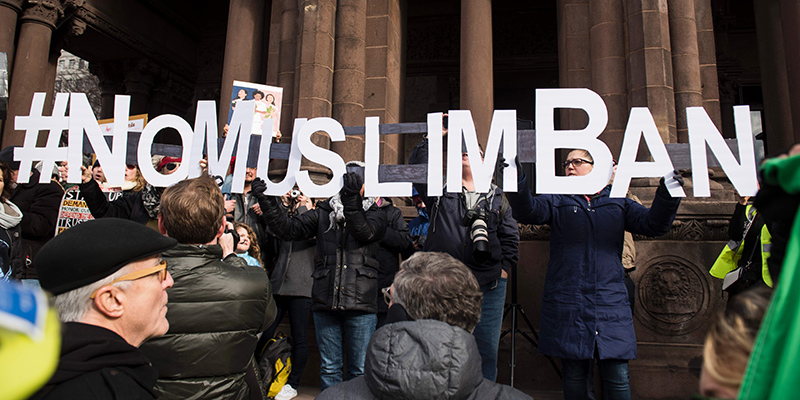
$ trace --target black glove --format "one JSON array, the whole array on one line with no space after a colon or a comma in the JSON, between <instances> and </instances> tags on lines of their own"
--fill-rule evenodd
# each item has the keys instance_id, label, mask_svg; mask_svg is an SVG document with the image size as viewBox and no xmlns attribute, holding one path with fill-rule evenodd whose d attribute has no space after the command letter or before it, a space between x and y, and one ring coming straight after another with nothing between
<instances>
[{"instance_id":1,"label":"black glove","mask_svg":"<svg viewBox=\"0 0 800 400\"><path fill-rule=\"evenodd\" d=\"M341 190L341 195L349 197L359 195L363 184L363 180L357 173L353 172L348 172L343 177L343 186Z\"/></svg>"},{"instance_id":2,"label":"black glove","mask_svg":"<svg viewBox=\"0 0 800 400\"><path fill-rule=\"evenodd\" d=\"M684 186L684 180L677 170L673 170L673 174L672 178L679 183L680 186ZM661 177L660 182L659 180L659 185L664 187L666 189L665 177Z\"/></svg>"},{"instance_id":3,"label":"black glove","mask_svg":"<svg viewBox=\"0 0 800 400\"><path fill-rule=\"evenodd\" d=\"M662 177L659 182L659 186L657 190L657 194L661 193L662 197L667 197L667 198L671 197L668 190L666 187L665 177ZM684 186L684 180L677 170L673 170L672 174L674 175L671 178L678 182L679 186Z\"/></svg>"},{"instance_id":4,"label":"black glove","mask_svg":"<svg viewBox=\"0 0 800 400\"><path fill-rule=\"evenodd\" d=\"M264 193L267 187L266 182L261 179L257 177L252 181L251 186L251 194L258 200L263 200L267 197Z\"/></svg>"}]
</instances>

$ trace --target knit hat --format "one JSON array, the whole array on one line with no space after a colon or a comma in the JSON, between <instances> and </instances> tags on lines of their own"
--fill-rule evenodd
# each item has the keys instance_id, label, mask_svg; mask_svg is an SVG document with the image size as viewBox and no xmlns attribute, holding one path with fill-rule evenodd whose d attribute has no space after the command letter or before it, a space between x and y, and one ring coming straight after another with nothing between
<instances>
[{"instance_id":1,"label":"knit hat","mask_svg":"<svg viewBox=\"0 0 800 400\"><path fill-rule=\"evenodd\" d=\"M82 223L63 232L44 245L36 256L35 263L41 287L54 295L65 293L100 280L111 275L127 264L140 259L160 253L177 245L177 240L162 235L144 225L128 220L113 218L102 218Z\"/></svg>"},{"instance_id":2,"label":"knit hat","mask_svg":"<svg viewBox=\"0 0 800 400\"><path fill-rule=\"evenodd\" d=\"M15 148L19 148L21 146L10 146L3 148L0 152L0 161L4 162L13 170L19 170L20 165L20 161L14 161L13 153Z\"/></svg>"}]
</instances>

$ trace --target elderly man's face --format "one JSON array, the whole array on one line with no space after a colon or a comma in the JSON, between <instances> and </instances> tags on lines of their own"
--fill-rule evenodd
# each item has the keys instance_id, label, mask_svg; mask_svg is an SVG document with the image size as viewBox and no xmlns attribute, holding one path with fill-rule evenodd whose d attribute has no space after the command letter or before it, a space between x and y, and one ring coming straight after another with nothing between
<instances>
[{"instance_id":1,"label":"elderly man's face","mask_svg":"<svg viewBox=\"0 0 800 400\"><path fill-rule=\"evenodd\" d=\"M162 281L158 272L130 282L131 286L125 290L126 296L132 300L126 307L126 318L128 318L128 328L132 335L139 337L142 341L165 334L168 330L169 324L166 318L167 307L166 306L168 298L166 289L172 286L174 282L170 274L166 273L166 278ZM161 259L159 254L129 264L132 272L152 267L158 265Z\"/></svg>"}]
</instances>

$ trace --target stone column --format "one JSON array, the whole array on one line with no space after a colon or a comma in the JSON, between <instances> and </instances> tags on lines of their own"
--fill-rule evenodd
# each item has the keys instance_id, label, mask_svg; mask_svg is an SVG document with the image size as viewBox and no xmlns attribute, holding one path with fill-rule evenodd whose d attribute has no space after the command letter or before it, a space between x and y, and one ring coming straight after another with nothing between
<instances>
[{"instance_id":1,"label":"stone column","mask_svg":"<svg viewBox=\"0 0 800 400\"><path fill-rule=\"evenodd\" d=\"M251 82L261 82L264 78L260 76L264 33L264 0L230 0L224 59L220 94L219 117L220 133L227 120L230 103L233 80L241 80Z\"/></svg>"},{"instance_id":2,"label":"stone column","mask_svg":"<svg viewBox=\"0 0 800 400\"><path fill-rule=\"evenodd\" d=\"M149 113L150 109L150 101L152 94L152 90L156 82L156 75L160 73L160 68L146 59L141 59L137 60L126 60L124 67L124 77L125 93L131 96L130 105L130 115ZM149 115L152 119L155 115Z\"/></svg>"},{"instance_id":3,"label":"stone column","mask_svg":"<svg viewBox=\"0 0 800 400\"><path fill-rule=\"evenodd\" d=\"M283 12L283 3L280 1L273 1L270 15L269 36L266 81L268 85L278 85L279 61L280 54L281 36Z\"/></svg>"},{"instance_id":4,"label":"stone column","mask_svg":"<svg viewBox=\"0 0 800 400\"><path fill-rule=\"evenodd\" d=\"M560 88L587 88L592 87L592 81L590 49L590 33L589 0L558 0L558 40L559 72ZM588 120L585 113L577 110L560 110L561 122L561 129L579 129L586 126Z\"/></svg>"},{"instance_id":5,"label":"stone column","mask_svg":"<svg viewBox=\"0 0 800 400\"><path fill-rule=\"evenodd\" d=\"M797 46L800 41L800 0L780 0L781 14L781 19L783 34L784 53L785 57L787 73L791 112L793 124L793 131L790 140L794 143L800 143L800 50ZM787 148L781 150L788 150Z\"/></svg>"},{"instance_id":6,"label":"stone column","mask_svg":"<svg viewBox=\"0 0 800 400\"><path fill-rule=\"evenodd\" d=\"M99 118L104 119L113 118L114 114L114 105L115 95L125 93L124 78L122 70L118 63L112 62L106 62L94 61L89 64L89 68L90 72L98 77L101 94L101 112Z\"/></svg>"},{"instance_id":7,"label":"stone column","mask_svg":"<svg viewBox=\"0 0 800 400\"><path fill-rule=\"evenodd\" d=\"M493 94L493 64L492 13L491 0L461 0L460 89L460 109L470 110L474 121L479 143L486 146L494 105Z\"/></svg>"},{"instance_id":8,"label":"stone column","mask_svg":"<svg viewBox=\"0 0 800 400\"><path fill-rule=\"evenodd\" d=\"M601 138L610 148L614 157L618 159L622 143L628 115L627 77L624 32L624 23L623 0L609 0L590 2L589 12L591 25L590 32L591 56L591 75L592 89L602 97L608 109L609 122L606 129Z\"/></svg>"},{"instance_id":9,"label":"stone column","mask_svg":"<svg viewBox=\"0 0 800 400\"><path fill-rule=\"evenodd\" d=\"M688 133L686 119L686 107L703 106L703 100L698 47L697 25L694 0L668 0L669 16L669 28L672 60L678 142L683 143L688 143Z\"/></svg>"},{"instance_id":10,"label":"stone column","mask_svg":"<svg viewBox=\"0 0 800 400\"><path fill-rule=\"evenodd\" d=\"M296 0L283 0L283 8L281 13L279 60L277 81L278 85L283 88L283 97L281 113L281 121L280 125L283 136L289 138L292 134L293 120L296 116L296 108L294 107L295 97L295 76L297 43L298 31L297 33L298 6Z\"/></svg>"},{"instance_id":11,"label":"stone column","mask_svg":"<svg viewBox=\"0 0 800 400\"><path fill-rule=\"evenodd\" d=\"M776 155L793 144L793 125L790 96L789 90L781 20L781 9L779 0L764 0L754 2L754 12L757 35L764 107L764 129L767 139L767 145L770 155Z\"/></svg>"},{"instance_id":12,"label":"stone column","mask_svg":"<svg viewBox=\"0 0 800 400\"><path fill-rule=\"evenodd\" d=\"M301 0L300 5L300 22L298 42L298 52L295 81L297 116L303 118L330 117L332 110L332 94L334 51L335 17L337 10L335 0ZM330 148L329 136L319 133L312 136L311 140L318 146L324 148ZM303 163L308 166L308 170L318 178L328 174L328 169L316 164Z\"/></svg>"},{"instance_id":13,"label":"stone column","mask_svg":"<svg viewBox=\"0 0 800 400\"><path fill-rule=\"evenodd\" d=\"M22 4L24 0L0 0L0 52L7 52L8 68L9 72L11 71L14 58L16 33L18 18L22 11Z\"/></svg>"},{"instance_id":14,"label":"stone column","mask_svg":"<svg viewBox=\"0 0 800 400\"><path fill-rule=\"evenodd\" d=\"M667 0L648 1L642 0L626 0L627 7L629 85L629 98L631 107L648 107L653 116L663 141L667 143L677 143L675 104L675 96L673 88L673 74L670 38L669 19L667 9Z\"/></svg>"},{"instance_id":15,"label":"stone column","mask_svg":"<svg viewBox=\"0 0 800 400\"><path fill-rule=\"evenodd\" d=\"M62 11L62 6L60 2L46 1L31 3L26 3L19 21L20 25L19 35L11 78L9 92L8 118L5 122L2 147L10 145L22 145L24 138L24 131L14 131L14 117L29 114L30 107L34 92L46 92L48 87L48 77L50 70L49 60L51 40L56 23ZM45 104L44 115L48 115L51 110L48 105L52 104L52 93L51 91Z\"/></svg>"},{"instance_id":16,"label":"stone column","mask_svg":"<svg viewBox=\"0 0 800 400\"><path fill-rule=\"evenodd\" d=\"M718 130L721 130L721 120L719 94L719 87L716 56L716 46L715 42L711 0L695 0L695 8L697 35L698 55L699 60L703 102L703 107L714 122Z\"/></svg>"},{"instance_id":17,"label":"stone column","mask_svg":"<svg viewBox=\"0 0 800 400\"><path fill-rule=\"evenodd\" d=\"M403 55L402 34L404 30L402 0L368 0L367 5L366 32L366 79L363 87L364 99L364 115L369 116L379 116L381 123L396 123L401 121L401 113L403 78L401 67L404 59ZM381 135L381 164L404 164L403 150L404 135ZM360 158L364 156L362 148ZM362 118L360 124L364 124Z\"/></svg>"},{"instance_id":18,"label":"stone column","mask_svg":"<svg viewBox=\"0 0 800 400\"><path fill-rule=\"evenodd\" d=\"M365 44L366 40L366 0L339 0L336 15L336 34L334 60L332 103L332 117L345 126L364 125ZM331 149L341 155L345 162L354 160L363 161L364 157L364 136L349 136L345 142L331 142Z\"/></svg>"}]
</instances>

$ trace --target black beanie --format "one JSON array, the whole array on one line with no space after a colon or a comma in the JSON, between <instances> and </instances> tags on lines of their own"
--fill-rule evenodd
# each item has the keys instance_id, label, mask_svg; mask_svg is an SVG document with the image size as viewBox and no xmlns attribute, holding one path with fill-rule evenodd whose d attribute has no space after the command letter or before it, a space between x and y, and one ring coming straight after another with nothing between
<instances>
[{"instance_id":1,"label":"black beanie","mask_svg":"<svg viewBox=\"0 0 800 400\"><path fill-rule=\"evenodd\" d=\"M63 232L45 244L36 256L35 263L41 286L55 296L87 285L109 276L130 262L160 253L173 247L177 244L176 240L162 235L144 225L128 220L113 218L102 218L82 223Z\"/></svg>"},{"instance_id":2,"label":"black beanie","mask_svg":"<svg viewBox=\"0 0 800 400\"><path fill-rule=\"evenodd\" d=\"M4 162L13 170L19 170L20 166L20 161L14 161L13 155L14 149L21 147L19 146L9 146L4 148L0 152L0 161Z\"/></svg>"}]
</instances>

